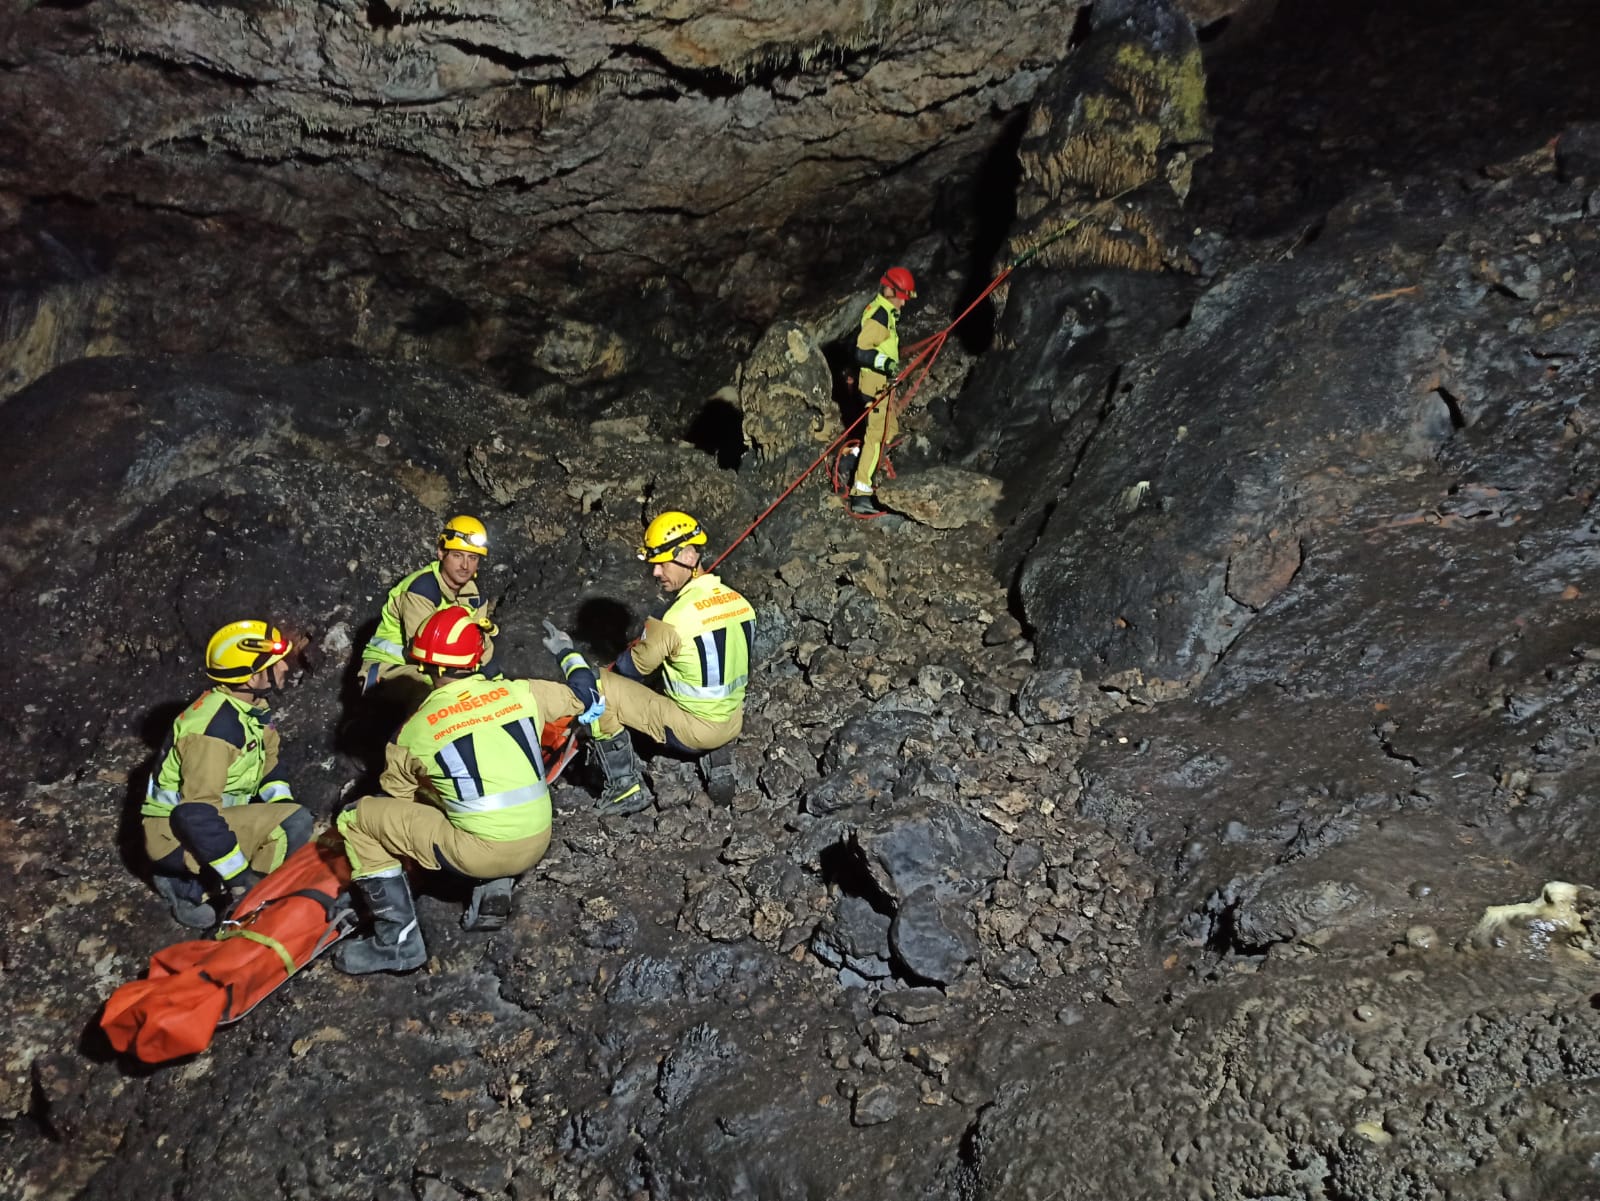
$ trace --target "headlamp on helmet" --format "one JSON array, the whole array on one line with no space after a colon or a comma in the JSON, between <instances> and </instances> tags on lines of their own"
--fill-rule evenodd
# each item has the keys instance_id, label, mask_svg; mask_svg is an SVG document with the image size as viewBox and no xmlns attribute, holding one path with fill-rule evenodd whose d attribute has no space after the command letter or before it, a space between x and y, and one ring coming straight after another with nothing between
<instances>
[{"instance_id":1,"label":"headlamp on helmet","mask_svg":"<svg viewBox=\"0 0 1600 1201\"><path fill-rule=\"evenodd\" d=\"M438 542L440 551L455 550L482 556L487 556L488 542L486 529L481 521L468 515L458 515L449 520L439 535Z\"/></svg>"},{"instance_id":2,"label":"headlamp on helmet","mask_svg":"<svg viewBox=\"0 0 1600 1201\"><path fill-rule=\"evenodd\" d=\"M261 620L240 620L228 624L216 631L209 641L206 650L206 672L211 679L220 683L241 684L285 658L294 650L294 644L276 627Z\"/></svg>"}]
</instances>

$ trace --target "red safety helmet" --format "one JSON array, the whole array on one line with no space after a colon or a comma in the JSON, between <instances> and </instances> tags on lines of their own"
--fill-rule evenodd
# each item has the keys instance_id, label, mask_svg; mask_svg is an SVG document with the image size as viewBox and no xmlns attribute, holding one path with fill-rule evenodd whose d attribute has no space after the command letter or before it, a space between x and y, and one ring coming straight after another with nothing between
<instances>
[{"instance_id":1,"label":"red safety helmet","mask_svg":"<svg viewBox=\"0 0 1600 1201\"><path fill-rule=\"evenodd\" d=\"M477 667L484 653L484 632L477 619L468 609L458 606L449 606L438 611L426 621L412 642L409 652L412 658L422 663L444 668L471 669Z\"/></svg>"},{"instance_id":2,"label":"red safety helmet","mask_svg":"<svg viewBox=\"0 0 1600 1201\"><path fill-rule=\"evenodd\" d=\"M906 268L899 266L895 266L888 269L880 279L880 286L890 289L903 299L910 299L916 296L915 282L912 273Z\"/></svg>"}]
</instances>

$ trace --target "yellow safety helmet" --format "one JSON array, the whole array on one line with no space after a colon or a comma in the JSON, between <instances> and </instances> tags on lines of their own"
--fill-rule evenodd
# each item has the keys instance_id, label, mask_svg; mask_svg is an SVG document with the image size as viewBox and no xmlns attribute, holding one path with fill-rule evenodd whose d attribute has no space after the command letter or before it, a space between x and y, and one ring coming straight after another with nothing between
<instances>
[{"instance_id":1,"label":"yellow safety helmet","mask_svg":"<svg viewBox=\"0 0 1600 1201\"><path fill-rule=\"evenodd\" d=\"M260 620L239 620L224 626L213 634L206 648L206 673L212 680L222 683L241 683L283 659L293 651L294 646L277 627Z\"/></svg>"},{"instance_id":2,"label":"yellow safety helmet","mask_svg":"<svg viewBox=\"0 0 1600 1201\"><path fill-rule=\"evenodd\" d=\"M479 519L466 515L458 515L449 519L438 537L439 550L455 550L483 556L487 556L488 540L485 526Z\"/></svg>"},{"instance_id":3,"label":"yellow safety helmet","mask_svg":"<svg viewBox=\"0 0 1600 1201\"><path fill-rule=\"evenodd\" d=\"M650 522L645 532L643 541L636 549L638 559L650 563L666 563L674 560L678 548L687 545L706 544L707 535L693 516L680 511L666 511Z\"/></svg>"}]
</instances>

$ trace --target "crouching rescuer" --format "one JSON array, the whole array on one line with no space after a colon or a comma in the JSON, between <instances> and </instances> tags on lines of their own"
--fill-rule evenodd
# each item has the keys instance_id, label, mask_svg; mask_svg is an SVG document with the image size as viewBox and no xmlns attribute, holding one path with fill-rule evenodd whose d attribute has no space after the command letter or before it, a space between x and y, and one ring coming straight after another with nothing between
<instances>
[{"instance_id":1,"label":"crouching rescuer","mask_svg":"<svg viewBox=\"0 0 1600 1201\"><path fill-rule=\"evenodd\" d=\"M528 681L486 677L480 669L486 640L476 615L464 607L446 607L427 619L410 646L411 659L426 673L434 688L387 746L385 767L379 783L384 795L366 797L346 807L337 820L351 866L356 897L373 924L368 936L340 943L334 953L337 968L351 974L412 970L426 962L427 953L401 859L431 870L445 869L477 881L463 925L470 930L498 929L508 920L514 878L538 862L549 848L551 807L540 743L541 716Z\"/></svg>"},{"instance_id":2,"label":"crouching rescuer","mask_svg":"<svg viewBox=\"0 0 1600 1201\"><path fill-rule=\"evenodd\" d=\"M643 632L599 680L604 702L595 721L586 722L605 780L600 809L606 814L630 814L654 803L638 767L629 732L634 729L681 754L699 759L710 797L722 804L731 801L735 789L731 743L741 732L756 613L744 597L701 567L708 536L692 515L670 510L652 520L637 551L668 600L660 615L647 618ZM592 712L567 665L577 661L570 638L547 623L546 647L561 660L575 695L552 699L554 717L582 713L581 722ZM659 669L663 691L658 692L644 681Z\"/></svg>"},{"instance_id":3,"label":"crouching rescuer","mask_svg":"<svg viewBox=\"0 0 1600 1201\"><path fill-rule=\"evenodd\" d=\"M310 838L315 824L311 813L294 802L290 785L278 775L279 737L271 722L266 696L282 689L291 671L286 660L295 647L275 626L261 620L239 620L220 628L209 640L205 655L206 673L215 684L180 713L156 759L141 809L147 853L153 868L153 884L179 923L195 929L209 928L259 881Z\"/></svg>"}]
</instances>

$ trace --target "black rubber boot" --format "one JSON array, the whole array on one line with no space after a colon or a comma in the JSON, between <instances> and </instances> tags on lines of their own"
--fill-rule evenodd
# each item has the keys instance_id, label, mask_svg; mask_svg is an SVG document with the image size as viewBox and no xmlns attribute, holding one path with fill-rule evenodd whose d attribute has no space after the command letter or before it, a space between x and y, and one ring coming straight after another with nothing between
<instances>
[{"instance_id":1,"label":"black rubber boot","mask_svg":"<svg viewBox=\"0 0 1600 1201\"><path fill-rule=\"evenodd\" d=\"M593 744L604 778L604 788L598 807L604 815L625 815L639 812L651 806L654 799L639 770L634 754L629 729L623 728L616 735L594 739Z\"/></svg>"},{"instance_id":2,"label":"black rubber boot","mask_svg":"<svg viewBox=\"0 0 1600 1201\"><path fill-rule=\"evenodd\" d=\"M362 907L373 920L371 936L340 942L334 949L335 967L348 974L367 974L381 971L404 972L423 966L428 957L406 878L402 872L391 876L361 878L351 882Z\"/></svg>"},{"instance_id":3,"label":"black rubber boot","mask_svg":"<svg viewBox=\"0 0 1600 1201\"><path fill-rule=\"evenodd\" d=\"M703 754L698 761L708 795L714 803L731 804L736 792L733 750L731 746L724 746Z\"/></svg>"},{"instance_id":4,"label":"black rubber boot","mask_svg":"<svg viewBox=\"0 0 1600 1201\"><path fill-rule=\"evenodd\" d=\"M852 492L848 502L848 507L852 513L863 516L876 516L886 512L878 503L875 493L864 493Z\"/></svg>"},{"instance_id":5,"label":"black rubber boot","mask_svg":"<svg viewBox=\"0 0 1600 1201\"><path fill-rule=\"evenodd\" d=\"M515 877L503 877L480 882L474 887L469 906L462 919L462 928L471 932L487 932L501 929L507 924L511 911L511 898Z\"/></svg>"},{"instance_id":6,"label":"black rubber boot","mask_svg":"<svg viewBox=\"0 0 1600 1201\"><path fill-rule=\"evenodd\" d=\"M218 919L216 908L208 901L204 888L197 878L190 876L179 877L160 873L152 875L152 883L156 892L168 905L174 919L180 924L190 929L205 930L215 925Z\"/></svg>"}]
</instances>

